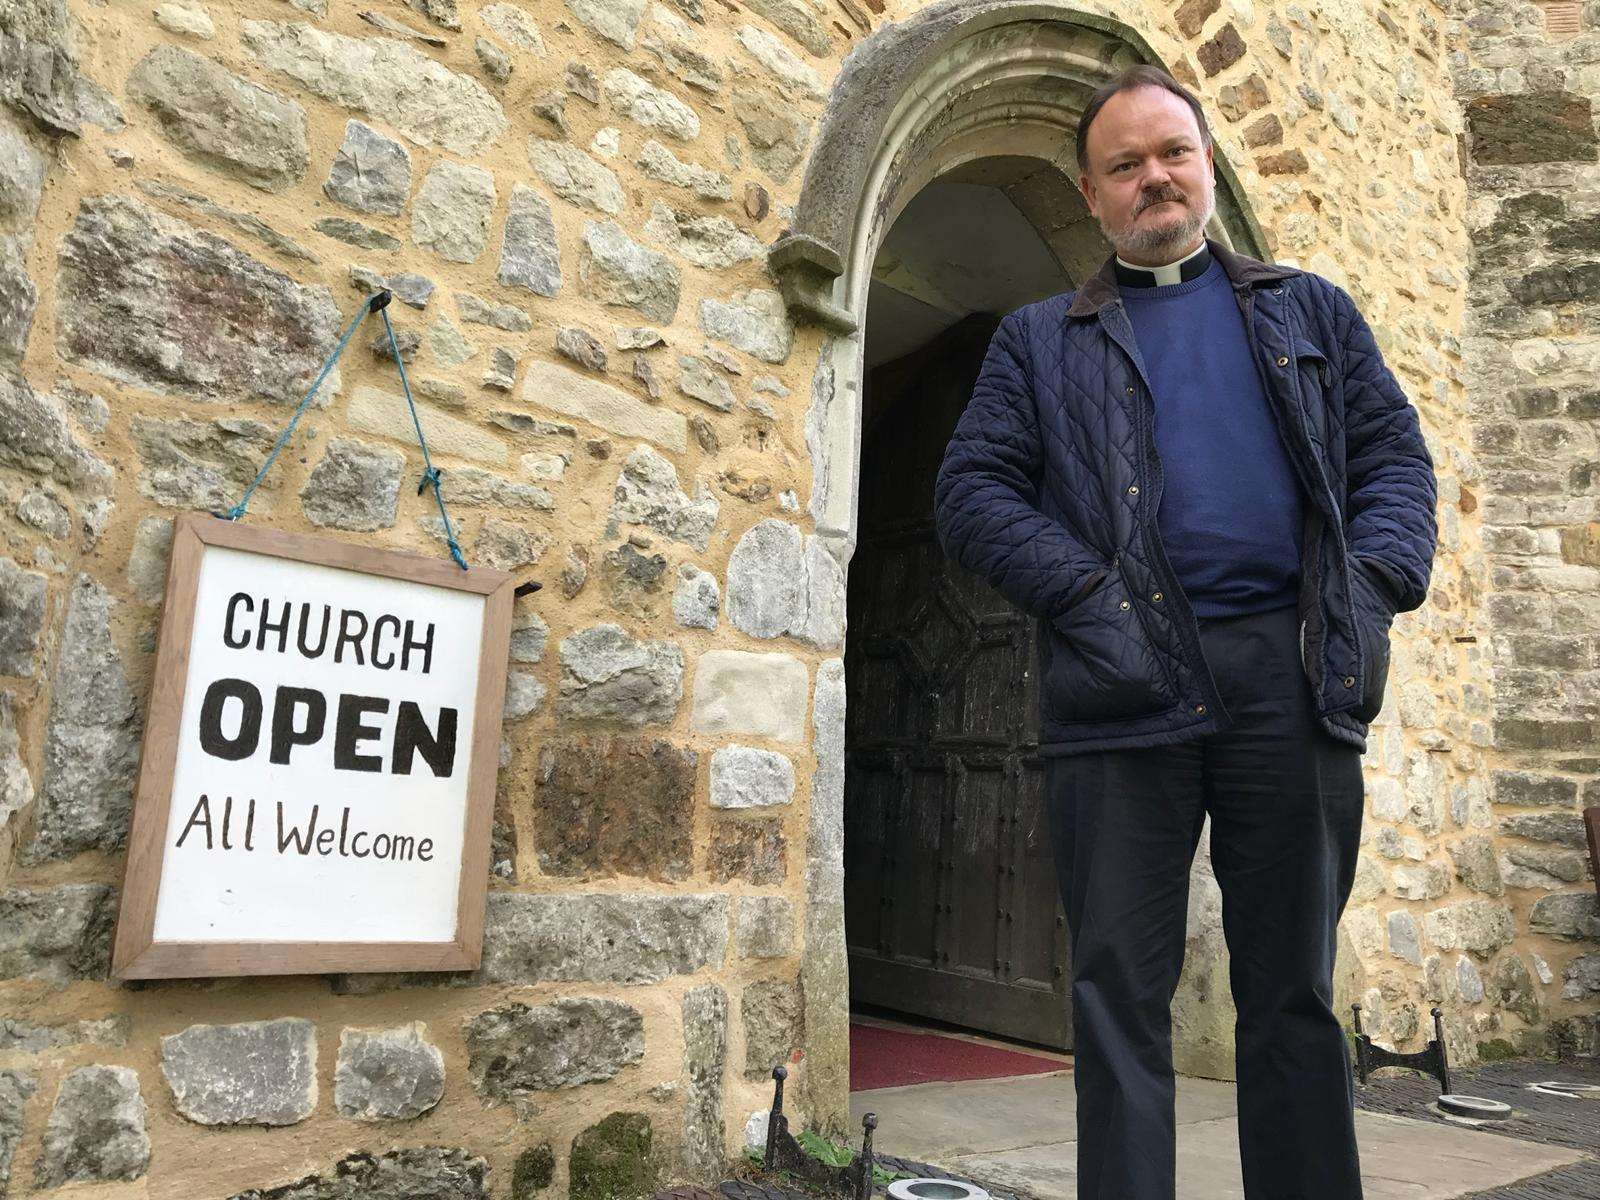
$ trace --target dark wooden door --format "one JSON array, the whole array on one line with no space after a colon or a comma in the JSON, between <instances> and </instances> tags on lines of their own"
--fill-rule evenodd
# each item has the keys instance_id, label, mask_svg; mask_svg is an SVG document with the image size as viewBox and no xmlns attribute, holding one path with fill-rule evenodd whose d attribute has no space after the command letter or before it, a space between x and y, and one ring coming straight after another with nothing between
<instances>
[{"instance_id":1,"label":"dark wooden door","mask_svg":"<svg viewBox=\"0 0 1600 1200\"><path fill-rule=\"evenodd\" d=\"M932 486L949 437L968 399L996 321L979 315L958 324L915 361L890 363L868 378L869 423L863 442L858 544L849 569L845 826L846 918L853 1000L1066 1049L1071 1048L1068 947L1043 804L1043 764L1037 753L1040 627L981 579L946 559L938 544L932 517Z\"/></svg>"}]
</instances>

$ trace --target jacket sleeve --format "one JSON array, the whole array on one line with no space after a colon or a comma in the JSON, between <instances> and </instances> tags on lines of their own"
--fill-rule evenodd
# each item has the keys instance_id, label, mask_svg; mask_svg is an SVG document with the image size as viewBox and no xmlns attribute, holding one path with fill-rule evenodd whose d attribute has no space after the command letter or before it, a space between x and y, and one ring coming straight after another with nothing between
<instances>
[{"instance_id":1,"label":"jacket sleeve","mask_svg":"<svg viewBox=\"0 0 1600 1200\"><path fill-rule=\"evenodd\" d=\"M1347 549L1387 583L1398 613L1415 609L1425 602L1437 540L1436 504L1437 486L1433 463L1421 433L1419 416L1383 359L1370 328L1346 290L1335 285L1335 317L1344 359L1347 495L1345 511Z\"/></svg>"},{"instance_id":2,"label":"jacket sleeve","mask_svg":"<svg viewBox=\"0 0 1600 1200\"><path fill-rule=\"evenodd\" d=\"M1049 620L1068 609L1081 590L1110 568L1062 525L1039 511L1036 481L1044 467L1044 450L1017 312L1004 318L992 338L970 399L948 444L934 486L934 509L937 534L944 553L964 568L983 577L1005 597L1024 611Z\"/></svg>"}]
</instances>

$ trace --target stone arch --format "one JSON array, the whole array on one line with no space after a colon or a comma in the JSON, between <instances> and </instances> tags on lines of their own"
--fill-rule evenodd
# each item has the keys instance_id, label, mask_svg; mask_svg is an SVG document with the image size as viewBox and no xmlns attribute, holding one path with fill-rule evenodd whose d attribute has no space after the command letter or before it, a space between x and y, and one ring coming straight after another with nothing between
<instances>
[{"instance_id":1,"label":"stone arch","mask_svg":"<svg viewBox=\"0 0 1600 1200\"><path fill-rule=\"evenodd\" d=\"M1007 190L1071 279L1081 279L1103 262L1104 250L1087 256L1080 224L1093 220L1077 191L1073 132L1092 91L1126 67L1141 63L1166 66L1142 36L1119 20L1040 0L937 0L906 20L882 26L857 46L840 68L810 153L791 225L767 253L792 319L823 328L805 431L814 474L809 507L818 535L841 565L848 565L856 540L867 295L876 252L900 212L930 181L963 178L963 168L983 161L986 178L1032 176L1035 186ZM848 1120L848 982L843 927L842 805L844 744L842 661L833 659L819 670L814 731L818 768L813 782L803 980L807 1053L804 1092L814 1122L842 1131ZM1232 166L1217 152L1217 209L1207 235L1252 256L1270 258Z\"/></svg>"}]
</instances>

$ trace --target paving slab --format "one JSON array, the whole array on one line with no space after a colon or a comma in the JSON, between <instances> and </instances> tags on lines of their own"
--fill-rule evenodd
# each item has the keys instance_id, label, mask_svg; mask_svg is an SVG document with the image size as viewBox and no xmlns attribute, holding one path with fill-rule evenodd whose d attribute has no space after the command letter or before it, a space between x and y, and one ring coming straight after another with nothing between
<instances>
[{"instance_id":1,"label":"paving slab","mask_svg":"<svg viewBox=\"0 0 1600 1200\"><path fill-rule=\"evenodd\" d=\"M857 1123L864 1112L875 1111L880 1121L875 1143L886 1153L933 1163L959 1174L1015 1188L1043 1200L1076 1200L1076 1096L1071 1071L1007 1079L921 1084L853 1094L852 1111ZM1366 1200L1447 1200L1515 1182L1587 1159L1581 1151L1501 1136L1491 1132L1357 1110L1356 1122ZM1178 1200L1244 1200L1238 1155L1235 1088L1231 1083L1180 1077L1177 1082Z\"/></svg>"}]
</instances>

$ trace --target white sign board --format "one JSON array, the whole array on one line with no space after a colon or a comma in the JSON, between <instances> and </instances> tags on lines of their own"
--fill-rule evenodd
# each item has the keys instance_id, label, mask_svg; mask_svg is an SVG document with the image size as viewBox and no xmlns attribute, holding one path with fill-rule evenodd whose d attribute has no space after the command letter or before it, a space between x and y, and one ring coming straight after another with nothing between
<instances>
[{"instance_id":1,"label":"white sign board","mask_svg":"<svg viewBox=\"0 0 1600 1200\"><path fill-rule=\"evenodd\" d=\"M462 571L453 564L186 515L177 524L114 960L118 977L469 968L479 957L495 767L510 615L510 577L497 571Z\"/></svg>"}]
</instances>

